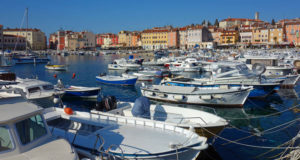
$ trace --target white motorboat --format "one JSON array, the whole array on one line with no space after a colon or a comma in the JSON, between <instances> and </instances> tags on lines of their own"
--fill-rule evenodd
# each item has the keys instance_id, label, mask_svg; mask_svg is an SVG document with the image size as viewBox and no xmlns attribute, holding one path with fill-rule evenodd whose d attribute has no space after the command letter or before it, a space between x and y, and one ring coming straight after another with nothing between
<instances>
[{"instance_id":1,"label":"white motorboat","mask_svg":"<svg viewBox=\"0 0 300 160\"><path fill-rule=\"evenodd\" d=\"M52 135L45 121L42 113L42 109L35 105L27 102L21 97L17 98L0 98L0 103L0 159L11 160L25 160L23 159L31 160L44 159L42 160L65 159L70 159L75 160L79 159L77 154L73 147L64 139L58 138Z\"/></svg>"},{"instance_id":2,"label":"white motorboat","mask_svg":"<svg viewBox=\"0 0 300 160\"><path fill-rule=\"evenodd\" d=\"M152 104L150 107L150 117L143 117L149 119L161 121L169 124L187 129L192 126L199 135L204 136L208 138L214 136L208 132L216 134L220 133L228 123L226 120L216 115L206 112L199 110L192 109L172 106L168 105ZM134 105L138 104L127 102L117 102L117 109L112 110L107 112L103 112L94 110L91 111L91 113L105 115L119 115L127 117L133 117L132 110ZM209 132L205 131L208 130Z\"/></svg>"},{"instance_id":3,"label":"white motorboat","mask_svg":"<svg viewBox=\"0 0 300 160\"><path fill-rule=\"evenodd\" d=\"M153 86L146 86L141 88L143 96L145 96L150 99L175 103L186 104L193 104L211 106L218 107L242 107L248 97L252 87L247 87L239 86L231 88L229 85L221 85L212 87L210 86L193 87L177 86L151 85Z\"/></svg>"},{"instance_id":4,"label":"white motorboat","mask_svg":"<svg viewBox=\"0 0 300 160\"><path fill-rule=\"evenodd\" d=\"M120 58L122 59L118 59L114 60L112 64L108 64L108 69L121 70L138 70L141 66L142 65L131 62L128 61L124 58Z\"/></svg>"},{"instance_id":5,"label":"white motorboat","mask_svg":"<svg viewBox=\"0 0 300 160\"><path fill-rule=\"evenodd\" d=\"M66 92L64 91L60 91L55 89L53 84L43 81L35 79L23 79L17 78L17 84L10 85L11 88L15 88L18 89L22 91L23 92L19 94L24 94L25 98L34 103L42 107L49 107L54 105L54 103L59 103L54 101L59 97L61 96Z\"/></svg>"},{"instance_id":6,"label":"white motorboat","mask_svg":"<svg viewBox=\"0 0 300 160\"><path fill-rule=\"evenodd\" d=\"M153 81L154 80L154 76L141 73L136 73L128 74L124 73L121 75L125 76L128 75L135 76L139 79L136 80L141 81Z\"/></svg>"},{"instance_id":7,"label":"white motorboat","mask_svg":"<svg viewBox=\"0 0 300 160\"><path fill-rule=\"evenodd\" d=\"M119 76L107 75L102 75L96 76L96 80L99 82L107 84L122 85L135 85L135 84L137 80L137 76L134 76L126 74L126 75Z\"/></svg>"},{"instance_id":8,"label":"white motorboat","mask_svg":"<svg viewBox=\"0 0 300 160\"><path fill-rule=\"evenodd\" d=\"M97 159L101 158L102 153L106 153L112 156L123 159L195 159L200 152L202 150L207 148L206 137L202 137L192 131L157 121L150 120L142 118L128 117L117 115L104 115L92 113L75 111L59 108L47 108L44 113L45 118L54 135L59 136L66 137L75 147L79 155L82 155L91 159Z\"/></svg>"}]
</instances>

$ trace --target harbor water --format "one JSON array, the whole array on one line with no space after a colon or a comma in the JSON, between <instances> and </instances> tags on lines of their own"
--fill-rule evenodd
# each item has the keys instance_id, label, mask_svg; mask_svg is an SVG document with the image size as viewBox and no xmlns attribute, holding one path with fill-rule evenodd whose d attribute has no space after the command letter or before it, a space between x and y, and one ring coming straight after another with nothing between
<instances>
[{"instance_id":1,"label":"harbor water","mask_svg":"<svg viewBox=\"0 0 300 160\"><path fill-rule=\"evenodd\" d=\"M298 82L294 89L281 89L277 92L263 99L248 99L243 109L237 108L228 109L218 108L214 108L192 105L180 105L178 106L204 110L216 114L230 121L230 125L223 130L219 135L214 138L209 140L209 142L217 153L205 152L206 158L230 160L274 159L286 150L277 148L289 146L291 142L299 146L299 141L287 142L295 137L300 129L299 116L300 116L299 107L296 107L299 103L300 86ZM53 71L44 69L46 64L18 64L11 67L11 71L15 72L18 77L25 78L36 78L56 84L59 78L66 85L93 86L100 86L102 89L102 94L105 95L115 96L120 101L129 101L134 102L135 99L141 95L140 90L141 82L137 82L136 86L125 86L105 85L97 82L95 77L101 73L119 75L123 73L119 71L107 71L107 64L111 63L114 59L120 58L119 55L94 56L90 55L78 56L80 55L72 55L68 56L49 56L52 64L63 64L68 65L67 71ZM76 110L87 111L91 109L95 106L96 100L67 99L62 102L68 106ZM185 76L194 77L207 76L204 74L194 74L186 73ZM149 84L155 84L159 83L161 79L157 78Z\"/></svg>"}]
</instances>

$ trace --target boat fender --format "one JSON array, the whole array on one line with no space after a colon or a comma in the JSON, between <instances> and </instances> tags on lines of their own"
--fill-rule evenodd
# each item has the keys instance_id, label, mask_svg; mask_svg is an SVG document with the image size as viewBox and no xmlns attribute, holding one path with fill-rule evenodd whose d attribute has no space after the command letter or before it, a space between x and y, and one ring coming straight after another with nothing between
<instances>
[{"instance_id":1,"label":"boat fender","mask_svg":"<svg viewBox=\"0 0 300 160\"><path fill-rule=\"evenodd\" d=\"M73 110L71 108L67 107L66 108L65 106L64 111L67 115L72 115L73 114Z\"/></svg>"},{"instance_id":2,"label":"boat fender","mask_svg":"<svg viewBox=\"0 0 300 160\"><path fill-rule=\"evenodd\" d=\"M57 75L55 74L52 76L55 78L57 78Z\"/></svg>"},{"instance_id":3,"label":"boat fender","mask_svg":"<svg viewBox=\"0 0 300 160\"><path fill-rule=\"evenodd\" d=\"M53 103L55 104L59 103L59 98L55 97L53 99Z\"/></svg>"},{"instance_id":4,"label":"boat fender","mask_svg":"<svg viewBox=\"0 0 300 160\"><path fill-rule=\"evenodd\" d=\"M77 74L73 73L72 78L73 79L77 76L75 75Z\"/></svg>"},{"instance_id":5,"label":"boat fender","mask_svg":"<svg viewBox=\"0 0 300 160\"><path fill-rule=\"evenodd\" d=\"M185 98L185 96L181 95L175 95L173 96L175 100L184 100Z\"/></svg>"}]
</instances>

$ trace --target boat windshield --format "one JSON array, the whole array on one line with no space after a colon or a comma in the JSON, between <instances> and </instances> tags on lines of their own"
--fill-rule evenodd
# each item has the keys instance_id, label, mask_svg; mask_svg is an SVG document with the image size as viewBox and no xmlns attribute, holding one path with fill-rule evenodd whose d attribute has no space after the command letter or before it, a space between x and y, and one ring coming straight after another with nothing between
<instances>
[{"instance_id":1,"label":"boat windshield","mask_svg":"<svg viewBox=\"0 0 300 160\"><path fill-rule=\"evenodd\" d=\"M40 92L42 90L38 87L32 87L34 88L29 88L28 91L30 93Z\"/></svg>"},{"instance_id":2,"label":"boat windshield","mask_svg":"<svg viewBox=\"0 0 300 160\"><path fill-rule=\"evenodd\" d=\"M52 85L45 85L43 86L42 86L44 90L53 90L54 88L54 86Z\"/></svg>"},{"instance_id":3,"label":"boat windshield","mask_svg":"<svg viewBox=\"0 0 300 160\"><path fill-rule=\"evenodd\" d=\"M47 134L47 130L46 129L45 124L41 115L36 115L29 118L16 123L16 127L20 140L23 145L25 145L40 138L41 137Z\"/></svg>"},{"instance_id":4,"label":"boat windshield","mask_svg":"<svg viewBox=\"0 0 300 160\"><path fill-rule=\"evenodd\" d=\"M13 149L13 144L11 138L10 133L7 127L5 126L0 126L0 153L5 151L9 151Z\"/></svg>"}]
</instances>

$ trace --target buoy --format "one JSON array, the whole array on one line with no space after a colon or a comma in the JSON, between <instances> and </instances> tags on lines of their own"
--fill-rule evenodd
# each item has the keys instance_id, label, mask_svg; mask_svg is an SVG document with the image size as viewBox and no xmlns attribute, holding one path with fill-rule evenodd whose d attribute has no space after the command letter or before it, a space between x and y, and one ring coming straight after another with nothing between
<instances>
[{"instance_id":1,"label":"buoy","mask_svg":"<svg viewBox=\"0 0 300 160\"><path fill-rule=\"evenodd\" d=\"M52 76L55 78L57 78L57 75L55 74Z\"/></svg>"},{"instance_id":2,"label":"buoy","mask_svg":"<svg viewBox=\"0 0 300 160\"><path fill-rule=\"evenodd\" d=\"M64 107L64 112L69 115L72 115L73 114L73 110L71 108L67 107L65 109Z\"/></svg>"},{"instance_id":3,"label":"buoy","mask_svg":"<svg viewBox=\"0 0 300 160\"><path fill-rule=\"evenodd\" d=\"M54 104L60 103L59 102L60 99L56 97L54 97L53 100Z\"/></svg>"},{"instance_id":4,"label":"buoy","mask_svg":"<svg viewBox=\"0 0 300 160\"><path fill-rule=\"evenodd\" d=\"M75 72L74 74L73 72L72 79L74 79L76 75Z\"/></svg>"}]
</instances>

